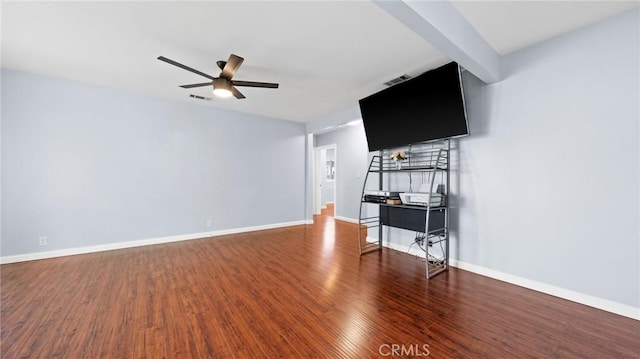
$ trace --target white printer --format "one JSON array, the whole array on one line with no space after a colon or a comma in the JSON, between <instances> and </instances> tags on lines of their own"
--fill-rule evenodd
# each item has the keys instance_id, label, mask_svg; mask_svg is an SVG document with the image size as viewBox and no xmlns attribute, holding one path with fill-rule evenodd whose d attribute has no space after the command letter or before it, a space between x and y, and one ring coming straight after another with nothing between
<instances>
[{"instance_id":1,"label":"white printer","mask_svg":"<svg viewBox=\"0 0 640 359\"><path fill-rule=\"evenodd\" d=\"M445 206L445 196L439 192L444 192L444 188L438 188L438 192L429 192L428 184L422 184L418 192L404 192L399 194L403 204L427 206L430 202L430 206L434 207L439 206Z\"/></svg>"}]
</instances>

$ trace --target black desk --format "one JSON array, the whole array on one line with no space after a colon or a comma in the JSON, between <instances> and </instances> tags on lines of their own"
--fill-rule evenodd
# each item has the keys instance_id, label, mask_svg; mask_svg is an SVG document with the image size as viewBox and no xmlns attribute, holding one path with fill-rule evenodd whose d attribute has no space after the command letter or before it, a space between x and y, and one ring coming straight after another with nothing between
<instances>
[{"instance_id":1,"label":"black desk","mask_svg":"<svg viewBox=\"0 0 640 359\"><path fill-rule=\"evenodd\" d=\"M425 229L427 211L426 207L402 205L394 205L380 204L380 222L384 225L423 233ZM445 224L445 209L432 209L430 213L429 224L429 232L434 235L438 230L444 230Z\"/></svg>"}]
</instances>

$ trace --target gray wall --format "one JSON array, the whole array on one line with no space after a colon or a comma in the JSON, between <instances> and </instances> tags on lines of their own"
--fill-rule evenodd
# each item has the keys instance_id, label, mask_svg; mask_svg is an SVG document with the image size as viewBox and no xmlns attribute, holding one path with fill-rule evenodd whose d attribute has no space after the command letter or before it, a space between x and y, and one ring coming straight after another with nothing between
<instances>
[{"instance_id":1,"label":"gray wall","mask_svg":"<svg viewBox=\"0 0 640 359\"><path fill-rule=\"evenodd\" d=\"M463 261L640 308L639 153L640 83L639 12L635 11L503 57L504 81L488 86L467 76L468 109L472 136L460 141L458 190L460 195L458 258Z\"/></svg>"},{"instance_id":2,"label":"gray wall","mask_svg":"<svg viewBox=\"0 0 640 359\"><path fill-rule=\"evenodd\" d=\"M358 219L360 199L364 177L368 164L367 160L368 152L364 130L362 124L354 126L345 126L338 130L315 136L315 146L319 147L331 144L336 144L336 169L337 179L336 183L335 216L354 220Z\"/></svg>"},{"instance_id":3,"label":"gray wall","mask_svg":"<svg viewBox=\"0 0 640 359\"><path fill-rule=\"evenodd\" d=\"M466 72L464 77L471 136L454 142L452 180L452 256L464 262L634 307L640 307L640 147L639 11L635 11L503 57L504 81L490 85L484 84ZM356 176L367 167L366 139L361 126L354 128L345 127L333 132L316 136L316 145L338 143L337 215L357 219L361 180ZM396 235L397 230L390 233L391 241L402 246L408 244L406 236ZM326 121L306 128L320 128Z\"/></svg>"},{"instance_id":4,"label":"gray wall","mask_svg":"<svg viewBox=\"0 0 640 359\"><path fill-rule=\"evenodd\" d=\"M167 236L305 220L305 127L301 124L216 109L198 104L178 103L13 71L2 70L2 234L1 255L5 256ZM48 236L49 246L38 246L38 236ZM206 228L207 219L213 219L213 228Z\"/></svg>"}]
</instances>

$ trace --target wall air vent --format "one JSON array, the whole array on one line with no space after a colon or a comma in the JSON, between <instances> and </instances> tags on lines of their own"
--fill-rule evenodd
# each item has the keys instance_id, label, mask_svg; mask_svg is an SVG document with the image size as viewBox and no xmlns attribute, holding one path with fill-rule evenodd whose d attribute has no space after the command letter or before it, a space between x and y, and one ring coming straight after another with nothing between
<instances>
[{"instance_id":1,"label":"wall air vent","mask_svg":"<svg viewBox=\"0 0 640 359\"><path fill-rule=\"evenodd\" d=\"M383 84L387 86L392 86L405 81L411 78L412 77L406 74L403 74L403 75L388 81Z\"/></svg>"},{"instance_id":2,"label":"wall air vent","mask_svg":"<svg viewBox=\"0 0 640 359\"><path fill-rule=\"evenodd\" d=\"M193 98L199 99L202 100L211 101L211 98L207 97L200 96L198 95L190 94L190 97Z\"/></svg>"}]
</instances>

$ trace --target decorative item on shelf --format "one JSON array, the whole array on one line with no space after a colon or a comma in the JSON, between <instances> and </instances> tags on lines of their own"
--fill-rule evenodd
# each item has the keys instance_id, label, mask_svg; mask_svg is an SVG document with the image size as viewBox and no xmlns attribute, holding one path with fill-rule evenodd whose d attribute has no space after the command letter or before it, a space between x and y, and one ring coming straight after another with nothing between
<instances>
[{"instance_id":1,"label":"decorative item on shelf","mask_svg":"<svg viewBox=\"0 0 640 359\"><path fill-rule=\"evenodd\" d=\"M394 160L396 164L396 169L399 170L402 168L402 161L406 160L409 156L403 151L395 151L397 152L393 152L390 156L390 159Z\"/></svg>"}]
</instances>

